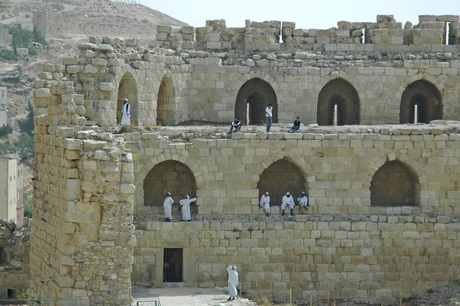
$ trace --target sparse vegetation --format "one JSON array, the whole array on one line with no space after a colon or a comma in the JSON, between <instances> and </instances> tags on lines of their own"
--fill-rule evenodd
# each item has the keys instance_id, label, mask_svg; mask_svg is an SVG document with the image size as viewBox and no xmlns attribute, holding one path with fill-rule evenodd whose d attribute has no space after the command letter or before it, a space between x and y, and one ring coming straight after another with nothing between
<instances>
[{"instance_id":1,"label":"sparse vegetation","mask_svg":"<svg viewBox=\"0 0 460 306\"><path fill-rule=\"evenodd\" d=\"M0 127L0 138L5 138L10 134L13 132L13 128L11 126L7 125L2 125L4 126Z\"/></svg>"},{"instance_id":2,"label":"sparse vegetation","mask_svg":"<svg viewBox=\"0 0 460 306\"><path fill-rule=\"evenodd\" d=\"M13 51L5 49L0 51L0 57L9 60L18 60L18 55L17 48L27 48L29 52L29 55L35 55L38 53L32 43L33 42L39 43L45 45L47 44L45 39L42 37L40 31L35 26L33 32L19 28L15 27L9 27L9 33L13 36L12 41Z\"/></svg>"}]
</instances>

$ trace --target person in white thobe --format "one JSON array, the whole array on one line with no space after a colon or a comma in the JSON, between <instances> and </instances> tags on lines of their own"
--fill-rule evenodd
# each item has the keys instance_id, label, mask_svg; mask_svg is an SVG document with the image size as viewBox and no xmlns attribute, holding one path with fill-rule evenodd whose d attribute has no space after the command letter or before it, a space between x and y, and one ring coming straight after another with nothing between
<instances>
[{"instance_id":1,"label":"person in white thobe","mask_svg":"<svg viewBox=\"0 0 460 306\"><path fill-rule=\"evenodd\" d=\"M266 193L262 195L260 201L260 207L262 207L265 211L267 216L271 215L270 214L270 197L268 192L264 192Z\"/></svg>"},{"instance_id":2,"label":"person in white thobe","mask_svg":"<svg viewBox=\"0 0 460 306\"><path fill-rule=\"evenodd\" d=\"M308 211L308 197L307 197L305 192L303 191L302 190L301 195L297 200L299 204L299 211L302 207L303 208Z\"/></svg>"},{"instance_id":3,"label":"person in white thobe","mask_svg":"<svg viewBox=\"0 0 460 306\"><path fill-rule=\"evenodd\" d=\"M172 219L171 211L172 207L172 205L174 202L173 198L171 197L171 193L168 192L164 201L163 206L164 208L165 222L170 222Z\"/></svg>"},{"instance_id":4,"label":"person in white thobe","mask_svg":"<svg viewBox=\"0 0 460 306\"><path fill-rule=\"evenodd\" d=\"M181 206L182 220L185 221L191 221L190 204L192 202L196 201L196 198L190 198L189 195L186 195L184 199L180 200L179 203Z\"/></svg>"},{"instance_id":5,"label":"person in white thobe","mask_svg":"<svg viewBox=\"0 0 460 306\"><path fill-rule=\"evenodd\" d=\"M295 205L293 198L290 194L288 191L284 197L283 195L281 207L282 213L283 216L285 213L285 208L287 204L289 206L291 211L291 215L293 215L293 209Z\"/></svg>"},{"instance_id":6,"label":"person in white thobe","mask_svg":"<svg viewBox=\"0 0 460 306\"><path fill-rule=\"evenodd\" d=\"M129 126L130 124L130 105L127 98L126 100L125 98L123 108L122 107L122 112L121 125L124 126Z\"/></svg>"},{"instance_id":7,"label":"person in white thobe","mask_svg":"<svg viewBox=\"0 0 460 306\"><path fill-rule=\"evenodd\" d=\"M228 277L228 286L229 294L230 296L228 300L234 300L237 295L237 287L239 283L239 280L236 266L232 265L227 267Z\"/></svg>"}]
</instances>

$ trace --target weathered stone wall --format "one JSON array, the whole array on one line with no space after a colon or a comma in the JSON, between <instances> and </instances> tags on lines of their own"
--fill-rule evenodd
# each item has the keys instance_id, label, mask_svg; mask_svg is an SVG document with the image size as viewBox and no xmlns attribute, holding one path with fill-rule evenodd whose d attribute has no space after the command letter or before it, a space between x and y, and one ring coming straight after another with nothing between
<instances>
[{"instance_id":1,"label":"weathered stone wall","mask_svg":"<svg viewBox=\"0 0 460 306\"><path fill-rule=\"evenodd\" d=\"M31 239L32 244L30 257L32 297L36 299L87 298L95 300L105 299L108 304L129 304L131 287L130 275L132 260L132 248L135 243L134 228L132 224L133 180L132 156L124 150L123 142L118 140L110 133L104 133L82 129L87 120L79 115L83 100L81 95L75 94L72 83L61 81L61 68L51 66L41 75L42 79L36 82L35 99L35 173L36 181L34 190L33 223Z\"/></svg>"},{"instance_id":2,"label":"weathered stone wall","mask_svg":"<svg viewBox=\"0 0 460 306\"><path fill-rule=\"evenodd\" d=\"M188 223L169 223L149 221L144 224L146 228L137 229L138 244L135 249L134 271L132 277L134 283L161 286L163 279L163 248L184 248L184 281L189 285L203 287L226 287L226 267L231 264L237 264L243 291L250 296L255 296L257 278L259 285L259 294L268 296L271 283L273 288L273 299L288 301L291 287L294 300L308 302L311 295L315 298L326 299L329 291L332 299L362 302L397 303L401 291L402 298L414 297L445 282L458 280L459 268L459 243L460 228L458 220L447 216L429 217L425 216L347 215L324 216L300 215L287 221L208 221Z\"/></svg>"}]
</instances>

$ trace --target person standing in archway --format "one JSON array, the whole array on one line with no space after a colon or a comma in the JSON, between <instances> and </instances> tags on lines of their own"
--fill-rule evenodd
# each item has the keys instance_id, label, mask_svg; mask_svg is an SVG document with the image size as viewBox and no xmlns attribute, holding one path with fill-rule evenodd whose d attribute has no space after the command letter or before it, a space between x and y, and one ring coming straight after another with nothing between
<instances>
[{"instance_id":1,"label":"person standing in archway","mask_svg":"<svg viewBox=\"0 0 460 306\"><path fill-rule=\"evenodd\" d=\"M271 104L269 104L266 108L265 112L267 125L267 133L271 132L270 131L271 126L272 122L273 112L273 108Z\"/></svg>"},{"instance_id":2,"label":"person standing in archway","mask_svg":"<svg viewBox=\"0 0 460 306\"><path fill-rule=\"evenodd\" d=\"M172 208L172 203L173 205L174 201L172 197L170 192L168 192L165 198L163 205L164 208L165 222L171 222L172 218L171 212Z\"/></svg>"},{"instance_id":3,"label":"person standing in archway","mask_svg":"<svg viewBox=\"0 0 460 306\"><path fill-rule=\"evenodd\" d=\"M129 126L130 124L130 105L127 98L124 99L124 104L122 110L122 114L121 125L124 126Z\"/></svg>"},{"instance_id":4,"label":"person standing in archway","mask_svg":"<svg viewBox=\"0 0 460 306\"><path fill-rule=\"evenodd\" d=\"M191 221L190 203L196 201L196 198L192 198L192 200L189 195L186 195L184 199L180 200L179 203L181 206L182 220L185 221Z\"/></svg>"}]
</instances>

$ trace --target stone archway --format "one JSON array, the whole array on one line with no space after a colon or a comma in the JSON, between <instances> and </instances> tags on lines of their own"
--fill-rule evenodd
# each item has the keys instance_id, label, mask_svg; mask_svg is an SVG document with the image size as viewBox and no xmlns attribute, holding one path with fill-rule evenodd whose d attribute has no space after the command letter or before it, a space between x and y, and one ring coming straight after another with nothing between
<instances>
[{"instance_id":1,"label":"stone archway","mask_svg":"<svg viewBox=\"0 0 460 306\"><path fill-rule=\"evenodd\" d=\"M235 116L239 116L243 124L257 125L266 123L265 114L265 108L271 103L273 107L273 118L272 122L274 123L278 122L278 110L276 93L270 84L259 78L253 78L242 85L242 86L238 92L235 105Z\"/></svg>"},{"instance_id":2,"label":"stone archway","mask_svg":"<svg viewBox=\"0 0 460 306\"><path fill-rule=\"evenodd\" d=\"M443 111L442 99L441 94L434 84L425 80L419 80L410 84L406 89L402 95L400 109L400 124L410 123L414 123L415 111L417 111L417 123L428 123L433 120L442 119Z\"/></svg>"},{"instance_id":3,"label":"stone archway","mask_svg":"<svg viewBox=\"0 0 460 306\"><path fill-rule=\"evenodd\" d=\"M133 76L130 72L126 72L121 79L119 83L118 89L117 108L117 124L120 124L121 121L123 104L125 98L128 98L130 104L131 112L131 124L138 124L138 94L137 85L135 80Z\"/></svg>"},{"instance_id":4,"label":"stone archway","mask_svg":"<svg viewBox=\"0 0 460 306\"><path fill-rule=\"evenodd\" d=\"M158 164L152 168L146 176L143 183L144 197L144 206L150 206L155 214L163 211L163 205L164 197L167 192L171 192L172 196L176 203L186 195L190 195L191 198L196 197L196 192L197 190L195 177L191 170L184 164L173 160L168 160ZM192 215L196 215L198 210L196 205L191 205L191 209Z\"/></svg>"},{"instance_id":5,"label":"stone archway","mask_svg":"<svg viewBox=\"0 0 460 306\"><path fill-rule=\"evenodd\" d=\"M175 101L173 82L171 76L166 75L162 78L158 92L157 101L157 125L175 125L175 106L174 99Z\"/></svg>"},{"instance_id":6,"label":"stone archway","mask_svg":"<svg viewBox=\"0 0 460 306\"><path fill-rule=\"evenodd\" d=\"M317 110L317 123L320 125L334 125L334 110L337 109L337 125L352 125L360 123L360 105L358 93L351 83L341 78L333 79L325 85L319 93Z\"/></svg>"},{"instance_id":7,"label":"stone archway","mask_svg":"<svg viewBox=\"0 0 460 306\"><path fill-rule=\"evenodd\" d=\"M290 192L294 197L295 201L303 190L308 194L305 177L300 169L293 163L286 159L282 159L275 162L263 171L257 186L259 193L259 200L261 195L267 191L270 193L271 205L281 205L281 201L286 192Z\"/></svg>"},{"instance_id":8,"label":"stone archway","mask_svg":"<svg viewBox=\"0 0 460 306\"><path fill-rule=\"evenodd\" d=\"M384 165L377 170L372 178L370 190L371 194L371 206L378 206L391 207L398 206L418 206L420 201L419 181L413 170L408 167L405 163L397 160L393 160L385 163Z\"/></svg>"}]
</instances>

